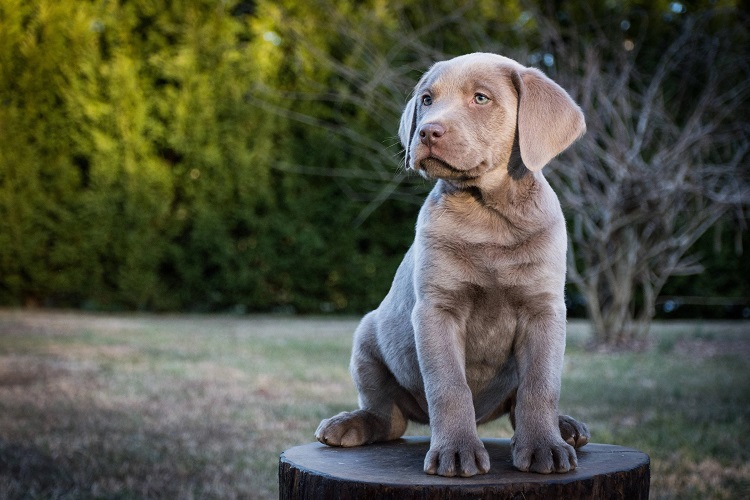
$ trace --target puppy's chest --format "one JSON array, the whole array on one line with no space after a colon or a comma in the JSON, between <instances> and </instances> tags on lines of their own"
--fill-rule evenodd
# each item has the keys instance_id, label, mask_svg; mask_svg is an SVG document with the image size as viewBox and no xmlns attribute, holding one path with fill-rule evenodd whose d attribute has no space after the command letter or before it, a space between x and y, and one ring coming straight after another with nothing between
<instances>
[{"instance_id":1,"label":"puppy's chest","mask_svg":"<svg viewBox=\"0 0 750 500\"><path fill-rule=\"evenodd\" d=\"M459 283L466 282L486 288L517 286L525 280L533 278L539 267L540 257L546 250L544 230L530 235L505 227L477 227L470 224L455 223L453 232L433 236L432 247L434 251L433 262L437 263L441 273L455 277Z\"/></svg>"}]
</instances>

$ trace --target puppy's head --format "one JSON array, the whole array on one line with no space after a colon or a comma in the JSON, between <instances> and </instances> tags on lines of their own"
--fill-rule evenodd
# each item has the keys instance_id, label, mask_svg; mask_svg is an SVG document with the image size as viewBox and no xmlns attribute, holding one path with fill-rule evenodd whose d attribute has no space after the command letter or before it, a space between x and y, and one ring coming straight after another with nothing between
<instances>
[{"instance_id":1,"label":"puppy's head","mask_svg":"<svg viewBox=\"0 0 750 500\"><path fill-rule=\"evenodd\" d=\"M538 171L585 132L585 122L581 110L564 90L538 70L525 67L510 59L495 54L475 53L436 63L420 80L402 115L399 131L399 136L406 153L406 167L417 171L425 177L444 179L463 186L477 185L488 172L505 172L509 169Z\"/></svg>"}]
</instances>

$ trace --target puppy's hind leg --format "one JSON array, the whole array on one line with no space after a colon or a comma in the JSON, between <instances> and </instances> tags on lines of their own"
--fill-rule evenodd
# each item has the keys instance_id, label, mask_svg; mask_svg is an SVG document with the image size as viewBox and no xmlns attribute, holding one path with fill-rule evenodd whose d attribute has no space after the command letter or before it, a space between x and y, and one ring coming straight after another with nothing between
<instances>
[{"instance_id":1,"label":"puppy's hind leg","mask_svg":"<svg viewBox=\"0 0 750 500\"><path fill-rule=\"evenodd\" d=\"M559 415L559 426L562 438L570 445L577 449L588 443L590 439L590 433L585 423L579 422L571 417L566 415Z\"/></svg>"},{"instance_id":2,"label":"puppy's hind leg","mask_svg":"<svg viewBox=\"0 0 750 500\"><path fill-rule=\"evenodd\" d=\"M581 448L589 442L591 436L588 428L586 424L578 421L567 415L558 415L558 421L561 437L565 441L576 449ZM515 430L515 393L507 404L510 408L509 414L511 425Z\"/></svg>"},{"instance_id":3,"label":"puppy's hind leg","mask_svg":"<svg viewBox=\"0 0 750 500\"><path fill-rule=\"evenodd\" d=\"M382 399L376 406L370 406L360 397L362 408L349 412L342 412L330 418L323 420L318 427L315 434L317 440L330 446L352 447L377 442L397 439L403 435L406 429L408 421L394 400L388 401Z\"/></svg>"},{"instance_id":4,"label":"puppy's hind leg","mask_svg":"<svg viewBox=\"0 0 750 500\"><path fill-rule=\"evenodd\" d=\"M349 412L343 412L322 421L315 434L317 440L330 446L352 447L382 441L397 439L405 432L408 421L396 400L406 392L400 387L387 367L380 359L375 333L376 325L373 317L375 313L371 313L362 320L355 335L355 342L351 362L352 375L359 393L359 401L360 409Z\"/></svg>"}]
</instances>

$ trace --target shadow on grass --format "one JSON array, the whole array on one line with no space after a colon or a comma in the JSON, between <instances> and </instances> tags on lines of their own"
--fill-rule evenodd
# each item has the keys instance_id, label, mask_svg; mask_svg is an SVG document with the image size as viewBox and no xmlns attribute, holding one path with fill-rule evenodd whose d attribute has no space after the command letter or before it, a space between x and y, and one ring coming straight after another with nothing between
<instances>
[{"instance_id":1,"label":"shadow on grass","mask_svg":"<svg viewBox=\"0 0 750 500\"><path fill-rule=\"evenodd\" d=\"M43 410L24 407L25 429L39 429L31 439L41 441L41 447L30 446L27 441L21 444L0 439L0 499L41 498L234 498L251 495L253 488L244 473L251 469L252 453L248 453L247 444L257 442L254 431L243 425L217 418L207 409L202 420L192 415L173 419L161 412L150 409L104 409L85 404L78 407L65 401L47 399ZM271 494L257 485L259 494Z\"/></svg>"},{"instance_id":2,"label":"shadow on grass","mask_svg":"<svg viewBox=\"0 0 750 500\"><path fill-rule=\"evenodd\" d=\"M77 489L70 471L45 454L34 448L8 442L0 438L0 490L9 498L65 498L73 495Z\"/></svg>"}]
</instances>

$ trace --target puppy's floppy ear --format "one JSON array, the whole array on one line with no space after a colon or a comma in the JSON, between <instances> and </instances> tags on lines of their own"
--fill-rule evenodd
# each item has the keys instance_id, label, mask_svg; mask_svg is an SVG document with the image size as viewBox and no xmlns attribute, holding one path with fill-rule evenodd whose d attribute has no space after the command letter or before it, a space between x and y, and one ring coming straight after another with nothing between
<instances>
[{"instance_id":1,"label":"puppy's floppy ear","mask_svg":"<svg viewBox=\"0 0 750 500\"><path fill-rule=\"evenodd\" d=\"M405 150L405 168L409 169L411 160L410 156L411 142L416 130L416 112L417 108L416 103L416 95L414 95L407 103L400 120L399 131L399 136L401 143Z\"/></svg>"},{"instance_id":2,"label":"puppy's floppy ear","mask_svg":"<svg viewBox=\"0 0 750 500\"><path fill-rule=\"evenodd\" d=\"M534 68L526 68L513 72L511 77L518 95L518 113L517 117L518 137L521 157L526 167L533 171L538 171L543 167L555 156L563 151L584 133L586 129L584 115L578 106L563 89L540 71Z\"/></svg>"}]
</instances>

